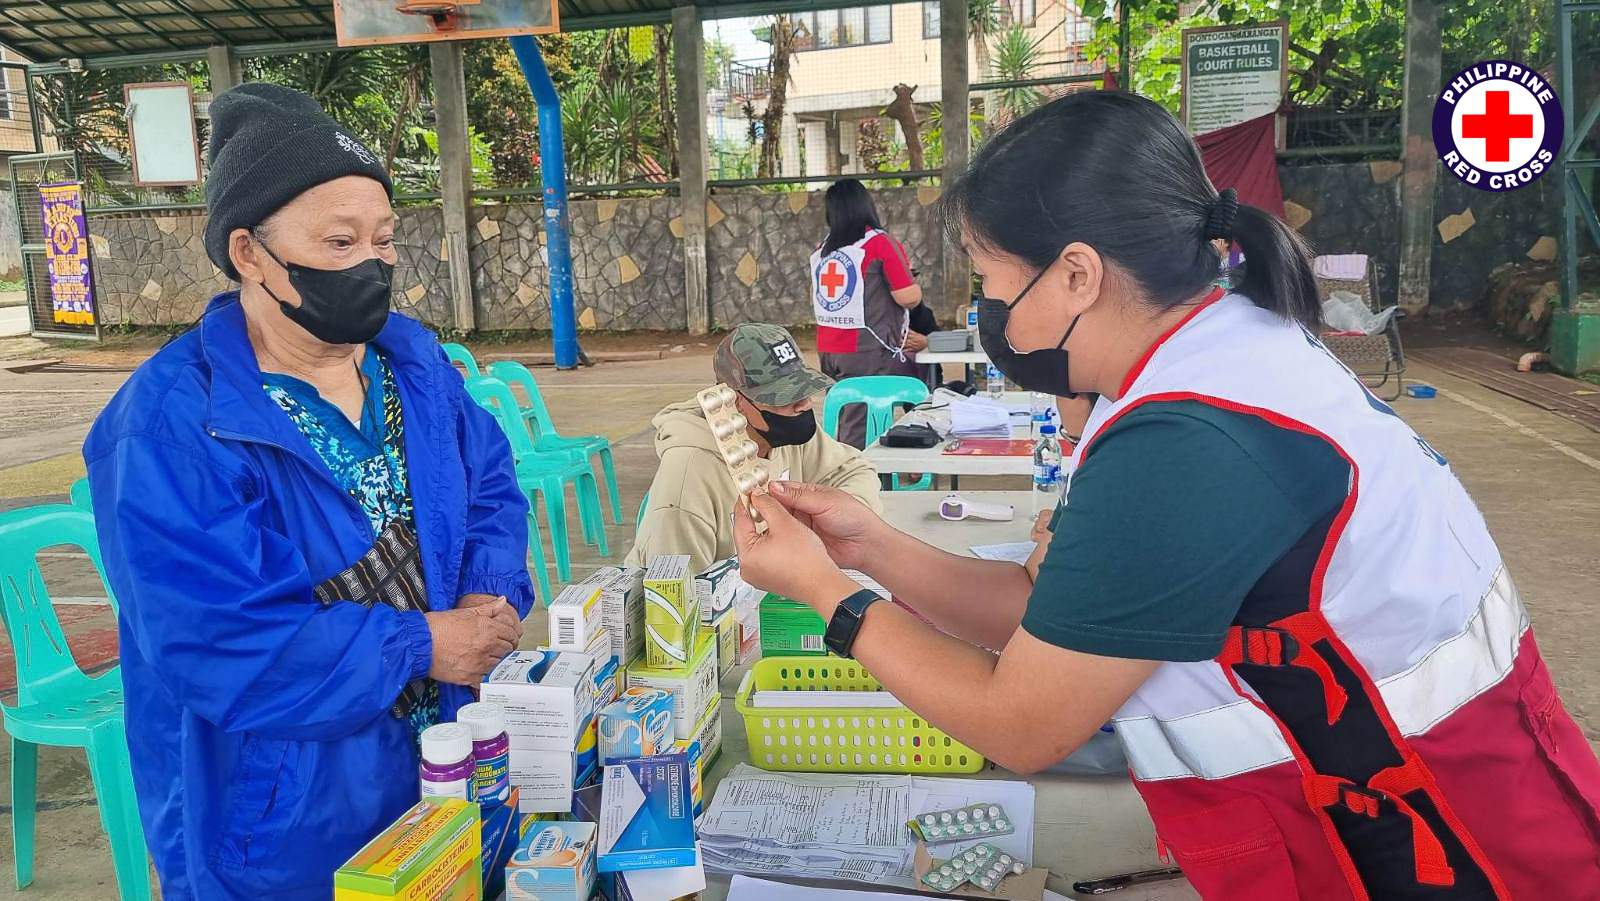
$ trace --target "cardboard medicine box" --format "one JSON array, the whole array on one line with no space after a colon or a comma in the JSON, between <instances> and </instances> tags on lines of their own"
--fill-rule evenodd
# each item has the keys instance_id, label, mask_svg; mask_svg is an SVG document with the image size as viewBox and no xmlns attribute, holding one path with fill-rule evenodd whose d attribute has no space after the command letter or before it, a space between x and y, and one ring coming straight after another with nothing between
<instances>
[{"instance_id":1,"label":"cardboard medicine box","mask_svg":"<svg viewBox=\"0 0 1600 901\"><path fill-rule=\"evenodd\" d=\"M702 712L717 695L718 681L715 638L710 632L702 631L689 668L661 669L635 664L629 667L627 673L628 689L649 688L665 690L674 696L673 715L676 739L690 738Z\"/></svg>"},{"instance_id":2,"label":"cardboard medicine box","mask_svg":"<svg viewBox=\"0 0 1600 901\"><path fill-rule=\"evenodd\" d=\"M690 762L691 794L694 801L694 815L698 819L703 812L705 775L722 748L721 719L721 705L719 697L704 715L691 738L679 740L672 745L674 752L685 754Z\"/></svg>"},{"instance_id":3,"label":"cardboard medicine box","mask_svg":"<svg viewBox=\"0 0 1600 901\"><path fill-rule=\"evenodd\" d=\"M644 657L648 666L659 669L682 668L690 665L696 632L699 626L698 594L687 555L662 555L652 560L643 577L645 634Z\"/></svg>"},{"instance_id":4,"label":"cardboard medicine box","mask_svg":"<svg viewBox=\"0 0 1600 901\"><path fill-rule=\"evenodd\" d=\"M613 574L598 572L584 580L567 586L558 593L547 608L549 628L548 644L552 649L587 652L597 632L603 627L602 589Z\"/></svg>"},{"instance_id":5,"label":"cardboard medicine box","mask_svg":"<svg viewBox=\"0 0 1600 901\"><path fill-rule=\"evenodd\" d=\"M586 727L574 748L566 751L531 750L520 748L514 738L509 756L510 782L520 794L519 811L524 814L550 814L566 812L571 809L574 790L582 785L586 776L598 763L596 732L592 720Z\"/></svg>"},{"instance_id":6,"label":"cardboard medicine box","mask_svg":"<svg viewBox=\"0 0 1600 901\"><path fill-rule=\"evenodd\" d=\"M665 690L634 687L616 701L602 709L596 714L601 760L606 763L616 759L652 756L665 751L675 735L673 724L673 696Z\"/></svg>"},{"instance_id":7,"label":"cardboard medicine box","mask_svg":"<svg viewBox=\"0 0 1600 901\"><path fill-rule=\"evenodd\" d=\"M672 754L620 761L604 768L597 866L601 872L692 866L697 859L687 756Z\"/></svg>"},{"instance_id":8,"label":"cardboard medicine box","mask_svg":"<svg viewBox=\"0 0 1600 901\"><path fill-rule=\"evenodd\" d=\"M505 867L506 901L588 901L593 891L596 874L596 824L588 822L540 821L531 827Z\"/></svg>"},{"instance_id":9,"label":"cardboard medicine box","mask_svg":"<svg viewBox=\"0 0 1600 901\"><path fill-rule=\"evenodd\" d=\"M602 567L596 575L605 572L611 577L601 590L603 623L612 638L612 654L623 665L642 655L645 641L643 580L645 568L636 566Z\"/></svg>"},{"instance_id":10,"label":"cardboard medicine box","mask_svg":"<svg viewBox=\"0 0 1600 901\"><path fill-rule=\"evenodd\" d=\"M481 901L481 824L478 804L470 802L432 799L421 801L343 864L333 875L335 901L372 901L376 899L405 899L415 901Z\"/></svg>"},{"instance_id":11,"label":"cardboard medicine box","mask_svg":"<svg viewBox=\"0 0 1600 901\"><path fill-rule=\"evenodd\" d=\"M571 751L592 717L595 700L595 659L587 655L562 651L513 651L486 676L480 687L480 700L500 705L504 709L507 729L513 750Z\"/></svg>"},{"instance_id":12,"label":"cardboard medicine box","mask_svg":"<svg viewBox=\"0 0 1600 901\"><path fill-rule=\"evenodd\" d=\"M740 654L740 627L734 611L730 610L720 616L708 627L713 631L717 647L717 668L719 681L729 673L738 661Z\"/></svg>"},{"instance_id":13,"label":"cardboard medicine box","mask_svg":"<svg viewBox=\"0 0 1600 901\"><path fill-rule=\"evenodd\" d=\"M769 593L760 603L760 640L762 656L821 656L827 653L823 640L826 624L812 608L800 602Z\"/></svg>"}]
</instances>

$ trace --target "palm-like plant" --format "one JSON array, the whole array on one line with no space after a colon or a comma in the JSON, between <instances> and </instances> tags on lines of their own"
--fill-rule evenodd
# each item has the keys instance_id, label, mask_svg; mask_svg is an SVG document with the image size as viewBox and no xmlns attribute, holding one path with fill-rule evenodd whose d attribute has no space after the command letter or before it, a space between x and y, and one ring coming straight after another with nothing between
<instances>
[{"instance_id":1,"label":"palm-like plant","mask_svg":"<svg viewBox=\"0 0 1600 901\"><path fill-rule=\"evenodd\" d=\"M974 42L975 60L980 80L988 77L991 67L989 42L1001 28L1003 5L1004 0L968 0L967 6L970 36Z\"/></svg>"},{"instance_id":2,"label":"palm-like plant","mask_svg":"<svg viewBox=\"0 0 1600 901\"><path fill-rule=\"evenodd\" d=\"M1039 57L1039 47L1021 26L1012 26L1002 33L994 49L994 66L997 79L1004 81L1022 81L1031 78ZM997 94L1000 108L995 125L998 126L1036 107L1043 98L1041 92L1029 85L1003 89Z\"/></svg>"}]
</instances>

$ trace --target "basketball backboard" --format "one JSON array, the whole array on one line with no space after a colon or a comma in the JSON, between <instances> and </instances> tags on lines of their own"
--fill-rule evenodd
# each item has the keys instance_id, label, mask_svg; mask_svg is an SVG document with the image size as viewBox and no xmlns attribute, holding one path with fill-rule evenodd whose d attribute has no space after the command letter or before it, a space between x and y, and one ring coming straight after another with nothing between
<instances>
[{"instance_id":1,"label":"basketball backboard","mask_svg":"<svg viewBox=\"0 0 1600 901\"><path fill-rule=\"evenodd\" d=\"M559 27L556 0L333 0L337 41L340 46L359 46L504 37L555 32Z\"/></svg>"}]
</instances>

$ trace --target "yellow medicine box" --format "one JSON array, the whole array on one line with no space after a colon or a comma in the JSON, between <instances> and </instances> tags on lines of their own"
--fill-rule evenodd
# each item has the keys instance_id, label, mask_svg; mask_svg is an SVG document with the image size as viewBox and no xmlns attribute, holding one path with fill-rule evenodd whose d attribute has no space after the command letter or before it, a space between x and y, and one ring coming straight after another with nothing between
<instances>
[{"instance_id":1,"label":"yellow medicine box","mask_svg":"<svg viewBox=\"0 0 1600 901\"><path fill-rule=\"evenodd\" d=\"M644 652L646 665L656 669L684 669L690 665L696 631L699 625L699 599L688 555L666 555L653 558L643 576L645 637Z\"/></svg>"},{"instance_id":2,"label":"yellow medicine box","mask_svg":"<svg viewBox=\"0 0 1600 901\"><path fill-rule=\"evenodd\" d=\"M482 901L479 805L464 801L431 799L420 802L358 852L334 873L334 901Z\"/></svg>"}]
</instances>

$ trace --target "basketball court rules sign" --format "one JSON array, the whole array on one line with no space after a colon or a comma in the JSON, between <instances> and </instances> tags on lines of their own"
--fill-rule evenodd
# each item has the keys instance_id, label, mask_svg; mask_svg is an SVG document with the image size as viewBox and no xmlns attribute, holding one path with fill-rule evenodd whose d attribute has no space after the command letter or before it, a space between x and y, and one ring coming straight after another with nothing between
<instances>
[{"instance_id":1,"label":"basketball court rules sign","mask_svg":"<svg viewBox=\"0 0 1600 901\"><path fill-rule=\"evenodd\" d=\"M1563 139L1563 119L1560 105L1547 81L1535 71L1515 62L1492 60L1474 64L1446 82L1435 107L1432 126L1437 151L1446 168L1466 184L1486 191L1506 191L1526 185L1554 166Z\"/></svg>"}]
</instances>

